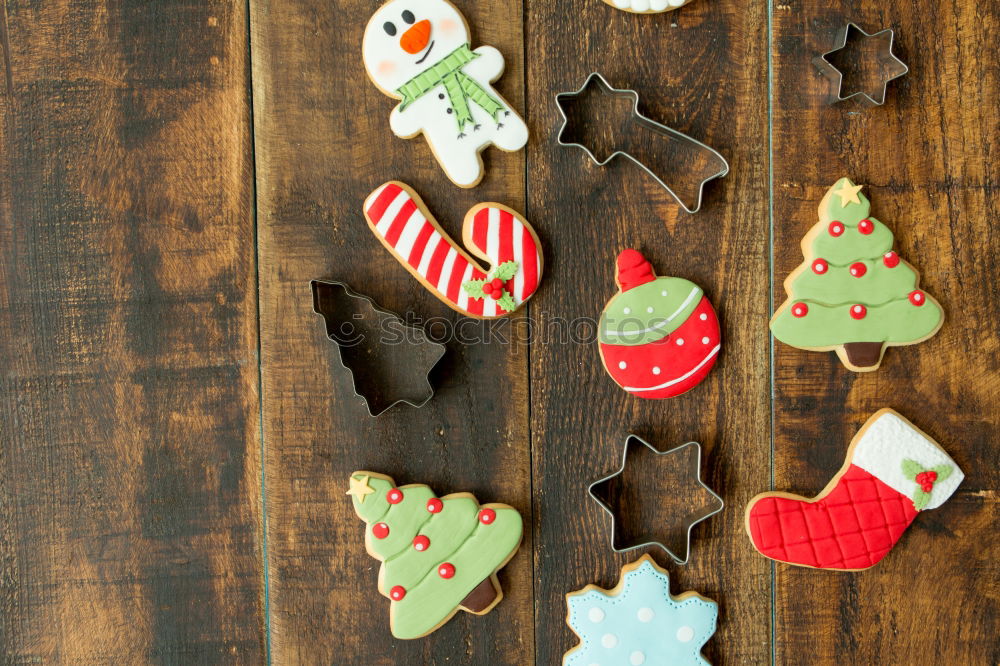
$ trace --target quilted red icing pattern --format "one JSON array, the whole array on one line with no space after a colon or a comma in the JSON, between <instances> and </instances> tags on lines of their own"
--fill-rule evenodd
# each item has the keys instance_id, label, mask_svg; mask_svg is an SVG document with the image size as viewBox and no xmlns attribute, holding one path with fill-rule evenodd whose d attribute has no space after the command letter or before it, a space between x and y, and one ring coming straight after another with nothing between
<instances>
[{"instance_id":1,"label":"quilted red icing pattern","mask_svg":"<svg viewBox=\"0 0 1000 666\"><path fill-rule=\"evenodd\" d=\"M777 497L765 497L757 501L750 510L749 525L754 545L762 554L777 560L819 568L860 569L874 565L888 553L917 514L911 499L899 493L861 468L851 465L830 494L820 501L812 503Z\"/></svg>"}]
</instances>

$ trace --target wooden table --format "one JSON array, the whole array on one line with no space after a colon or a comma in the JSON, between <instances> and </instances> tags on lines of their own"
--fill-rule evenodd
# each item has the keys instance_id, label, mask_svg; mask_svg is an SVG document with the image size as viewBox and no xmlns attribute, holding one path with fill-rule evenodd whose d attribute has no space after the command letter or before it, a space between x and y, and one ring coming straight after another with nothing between
<instances>
[{"instance_id":1,"label":"wooden table","mask_svg":"<svg viewBox=\"0 0 1000 666\"><path fill-rule=\"evenodd\" d=\"M587 483L616 467L627 430L665 447L695 438L705 444L704 477L726 499L726 510L696 528L691 564L669 567L675 591L693 588L721 602L720 626L704 652L716 664L994 664L998 662L998 589L998 242L994 229L1000 211L999 6L970 0L697 1L671 14L638 18L594 0L460 1L478 44L495 45L508 62L497 88L524 112L533 136L525 152L487 152L488 175L478 188L462 191L445 180L422 140L400 141L386 127L392 102L367 81L358 56L362 30L376 3L316 0L53 2L3 0L0 15L0 646L2 663L555 664L576 640L564 623L564 594L591 581L610 587L636 552L616 556L608 545L609 520L584 494ZM388 308L456 322L457 318L395 264L366 229L359 206L370 190L391 177L413 184L453 235L470 204L493 199L525 212L546 245L545 283L524 314L538 324L595 316L613 292L613 258L623 246L641 247L661 272L697 281L719 306L726 341L721 361L703 385L679 399L646 403L627 396L604 375L594 346L536 339L529 344L449 344L430 404L368 417L311 307L310 278L344 278ZM848 373L834 357L773 344L766 325L823 192L843 174L858 181L948 314L945 326L930 342L890 351L877 374ZM949 503L920 517L887 559L864 573L821 572L772 563L756 553L743 532L743 507L753 494L771 488L814 494L836 472L856 427L881 406L893 406L947 446L968 476ZM349 473L360 467L516 506L528 525L523 549L500 574L506 598L485 618L462 613L427 639L401 643L388 635L388 601L376 592L377 563L363 551L362 527L344 494ZM579 152L557 148L555 92L576 88L593 69L640 92L644 112L719 149L733 165L729 176L708 186L705 209L689 217L645 174L627 163L594 169ZM886 107L825 104L826 84L810 63L846 21L898 30L897 52L913 71L890 86Z\"/></svg>"}]
</instances>

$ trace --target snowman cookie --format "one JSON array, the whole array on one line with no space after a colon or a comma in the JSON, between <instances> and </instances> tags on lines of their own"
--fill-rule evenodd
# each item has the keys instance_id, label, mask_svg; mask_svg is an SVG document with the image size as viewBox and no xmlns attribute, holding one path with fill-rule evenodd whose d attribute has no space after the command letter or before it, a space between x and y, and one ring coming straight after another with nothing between
<instances>
[{"instance_id":1,"label":"snowman cookie","mask_svg":"<svg viewBox=\"0 0 1000 666\"><path fill-rule=\"evenodd\" d=\"M460 12L446 0L391 0L375 11L366 28L363 43L363 59L369 78L388 96L401 100L390 114L390 127L397 136L410 139L422 133L442 168L453 182L462 187L474 187L484 175L480 152L491 144L507 151L517 151L527 143L528 131L524 122L490 85L503 73L504 59L497 49L486 45L471 50L468 25Z\"/></svg>"},{"instance_id":2,"label":"snowman cookie","mask_svg":"<svg viewBox=\"0 0 1000 666\"><path fill-rule=\"evenodd\" d=\"M659 13L676 9L686 4L690 0L605 0L606 3L623 10L634 13Z\"/></svg>"},{"instance_id":3,"label":"snowman cookie","mask_svg":"<svg viewBox=\"0 0 1000 666\"><path fill-rule=\"evenodd\" d=\"M699 286L680 278L656 276L647 260L635 249L626 249L618 256L616 281L621 291L610 300L601 315L598 332L599 348L604 366L615 381L629 393L646 399L659 399L677 396L689 390L703 380L715 363L721 347L720 325L715 310Z\"/></svg>"}]
</instances>

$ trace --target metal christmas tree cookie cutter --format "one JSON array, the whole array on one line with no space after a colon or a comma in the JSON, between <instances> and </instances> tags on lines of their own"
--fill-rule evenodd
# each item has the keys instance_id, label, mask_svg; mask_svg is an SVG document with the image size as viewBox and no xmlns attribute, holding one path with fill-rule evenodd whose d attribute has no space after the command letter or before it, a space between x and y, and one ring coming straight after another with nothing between
<instances>
[{"instance_id":1,"label":"metal christmas tree cookie cutter","mask_svg":"<svg viewBox=\"0 0 1000 666\"><path fill-rule=\"evenodd\" d=\"M686 565L690 559L691 534L695 525L721 512L725 506L722 498L708 487L701 479L701 471L702 448L698 442L691 441L663 452L639 436L629 433L626 438L621 466L615 471L589 485L588 494L611 518L611 544L614 552L624 552L651 546L657 546L667 553L677 565ZM621 547L617 546L618 526L619 519L614 508L594 490L600 486L612 481L624 473L628 459L630 446L633 442L643 445L657 456L657 460L663 460L681 453L690 447L695 447L696 453L693 478L710 499L714 500L715 508L700 514L694 519L687 522L685 543L683 557L675 553L662 541L654 537L655 528L649 530L649 536L637 543L630 543Z\"/></svg>"},{"instance_id":2,"label":"metal christmas tree cookie cutter","mask_svg":"<svg viewBox=\"0 0 1000 666\"><path fill-rule=\"evenodd\" d=\"M909 73L909 67L893 53L895 34L890 27L875 33L870 34L851 21L838 31L833 49L813 58L814 65L830 80L832 88L829 103L833 104L855 98L866 106L882 106L885 102L889 83ZM866 39L878 39L888 34L887 46L878 50L877 63L889 69L889 73L881 77L881 92L877 99L864 91L858 91L843 97L843 72L829 61L830 56L846 48L848 39L852 30L857 31Z\"/></svg>"},{"instance_id":3,"label":"metal christmas tree cookie cutter","mask_svg":"<svg viewBox=\"0 0 1000 666\"><path fill-rule=\"evenodd\" d=\"M419 408L428 402L435 392L430 381L430 372L445 353L445 345L429 339L421 328L407 324L399 315L379 307L371 298L353 291L346 283L324 279L315 279L310 282L313 296L313 311L323 317L327 337L337 345L340 364L351 374L354 394L362 399L370 416L377 417L395 405L403 403Z\"/></svg>"},{"instance_id":4,"label":"metal christmas tree cookie cutter","mask_svg":"<svg viewBox=\"0 0 1000 666\"><path fill-rule=\"evenodd\" d=\"M620 155L636 164L666 190L677 203L689 214L696 213L702 205L704 187L710 181L728 174L730 167L725 158L711 147L663 124L656 122L640 113L638 109L639 96L635 90L613 88L599 72L592 72L581 87L575 91L558 93L555 97L557 107L562 118L562 124L557 135L557 144L566 147L575 147L581 149L596 166L604 166ZM628 150L616 149L604 159L599 159L591 148L579 142L564 139L570 120L563 105L591 94L593 91L612 97L625 98L632 100L631 119L637 127L645 131L646 139L656 135L670 141L675 141L697 150L704 151L709 161L718 165L715 170L705 171L710 174L699 182L697 192L697 198L693 206L688 205L673 187L647 163Z\"/></svg>"}]
</instances>

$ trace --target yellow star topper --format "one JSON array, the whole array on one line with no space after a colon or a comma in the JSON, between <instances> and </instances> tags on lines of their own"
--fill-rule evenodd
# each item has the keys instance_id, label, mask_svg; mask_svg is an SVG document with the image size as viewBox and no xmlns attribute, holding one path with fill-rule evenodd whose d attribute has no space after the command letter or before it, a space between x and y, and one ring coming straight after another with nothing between
<instances>
[{"instance_id":1,"label":"yellow star topper","mask_svg":"<svg viewBox=\"0 0 1000 666\"><path fill-rule=\"evenodd\" d=\"M861 202L858 194L863 187L863 185L853 185L850 181L845 179L845 183L838 189L833 192L841 198L841 206L846 207L849 203L860 204Z\"/></svg>"},{"instance_id":2,"label":"yellow star topper","mask_svg":"<svg viewBox=\"0 0 1000 666\"><path fill-rule=\"evenodd\" d=\"M375 491L368 484L370 477L369 475L363 475L359 477L350 476L350 489L345 493L348 495L354 495L359 497L361 502L363 503L367 495L372 493Z\"/></svg>"}]
</instances>

